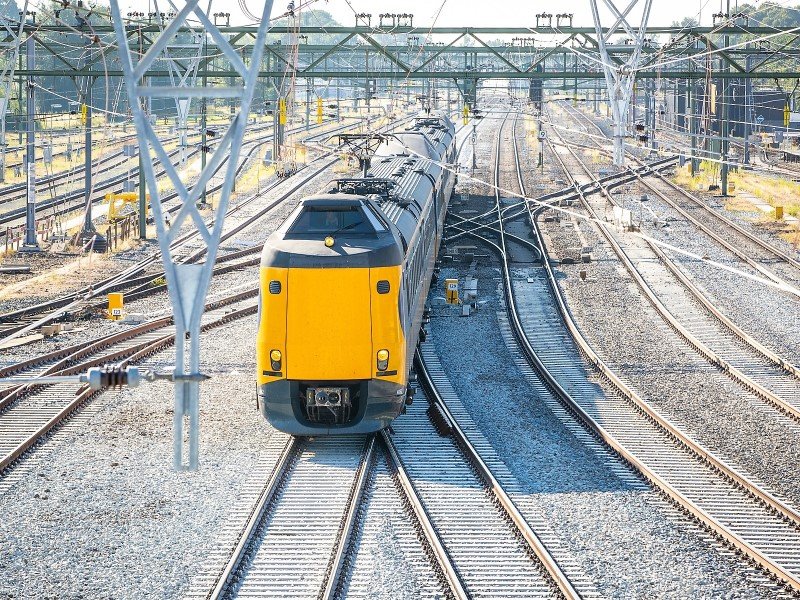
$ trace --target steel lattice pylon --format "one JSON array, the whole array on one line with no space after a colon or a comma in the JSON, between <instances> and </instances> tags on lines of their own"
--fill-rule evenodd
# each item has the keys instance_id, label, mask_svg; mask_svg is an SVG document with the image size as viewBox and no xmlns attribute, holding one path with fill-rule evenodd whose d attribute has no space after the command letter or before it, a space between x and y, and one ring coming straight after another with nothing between
<instances>
[{"instance_id":1,"label":"steel lattice pylon","mask_svg":"<svg viewBox=\"0 0 800 600\"><path fill-rule=\"evenodd\" d=\"M174 435L174 463L176 469L196 469L199 461L199 381L204 378L200 373L200 327L203 310L221 233L264 50L272 1L266 0L247 66L209 17L210 3L207 12L198 7L199 0L184 0L180 9L170 2L177 14L142 57L131 52L128 33L123 20L118 0L111 0L113 22L125 84L136 127L140 152L147 152L143 165L151 200L176 326L175 345L176 349ZM174 98L238 98L241 102L239 109L210 159L193 185L184 184L143 110L142 101L149 97ZM159 59L167 60L168 49L182 26L189 26L187 19L199 20L201 35L211 37L224 57L236 73L241 84L236 87L210 87L154 86L142 84L149 70ZM206 263L196 264L179 263L172 255L170 247L185 224L196 229L208 247ZM209 180L222 168L224 175L216 217L211 229L205 222L196 205ZM170 225L165 220L154 167L160 163L183 204ZM186 334L189 338L188 356L186 350ZM188 438L188 453L186 449L185 434Z\"/></svg>"},{"instance_id":2,"label":"steel lattice pylon","mask_svg":"<svg viewBox=\"0 0 800 600\"><path fill-rule=\"evenodd\" d=\"M164 56L168 64L170 81L173 86L182 87L196 87L198 69L203 57L203 41L205 37L201 32L192 32L190 41L178 42L172 41L164 50ZM180 157L180 164L184 165L186 161L187 135L187 125L191 104L191 97L175 96L178 142ZM208 0L207 15L210 11L212 0ZM156 12L160 15L158 3L156 0L155 4ZM164 21L159 18L159 22L163 31ZM174 6L171 1L169 5Z\"/></svg>"},{"instance_id":3,"label":"steel lattice pylon","mask_svg":"<svg viewBox=\"0 0 800 600\"><path fill-rule=\"evenodd\" d=\"M18 21L9 20L4 18L0 19L0 30L8 40L0 43L0 48L6 48L5 62L0 73L0 182L5 182L6 143L6 116L11 95L10 91L18 58L28 5L28 0L25 0L20 11L20 17ZM11 4L13 0L9 0L6 5Z\"/></svg>"},{"instance_id":4,"label":"steel lattice pylon","mask_svg":"<svg viewBox=\"0 0 800 600\"><path fill-rule=\"evenodd\" d=\"M629 21L630 14L640 0L630 0L624 10L620 11L612 0L602 0L604 5L609 9L615 22L604 32L597 0L590 0L594 23L612 112L614 130L613 145L613 165L624 166L624 139L626 134L628 113L635 79L639 63L652 1L644 0L639 27L633 26ZM632 51L626 54L624 62L609 54L608 43L611 37L618 33L622 29L631 39Z\"/></svg>"}]
</instances>

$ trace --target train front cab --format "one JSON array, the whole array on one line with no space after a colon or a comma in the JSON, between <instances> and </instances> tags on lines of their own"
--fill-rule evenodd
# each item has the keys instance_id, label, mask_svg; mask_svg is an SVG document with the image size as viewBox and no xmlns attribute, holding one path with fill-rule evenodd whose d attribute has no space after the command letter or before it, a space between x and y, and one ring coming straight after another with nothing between
<instances>
[{"instance_id":1,"label":"train front cab","mask_svg":"<svg viewBox=\"0 0 800 600\"><path fill-rule=\"evenodd\" d=\"M389 227L372 235L350 231L335 236L332 247L325 246L324 235L292 233L290 217L287 227L270 238L262 255L259 330L257 340L258 404L263 416L279 430L298 435L372 432L387 426L403 409L407 382L405 338L400 318L401 252ZM339 210L342 205L340 196L335 203L306 202L309 210ZM336 230L348 225L337 224ZM361 204L359 210L370 210Z\"/></svg>"}]
</instances>

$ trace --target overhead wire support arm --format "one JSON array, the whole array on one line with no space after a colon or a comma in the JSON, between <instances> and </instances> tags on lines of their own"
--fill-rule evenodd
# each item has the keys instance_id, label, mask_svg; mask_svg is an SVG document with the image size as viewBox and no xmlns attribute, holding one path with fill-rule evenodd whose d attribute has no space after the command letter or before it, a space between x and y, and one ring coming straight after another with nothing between
<instances>
[{"instance_id":1,"label":"overhead wire support arm","mask_svg":"<svg viewBox=\"0 0 800 600\"><path fill-rule=\"evenodd\" d=\"M189 39L174 40L165 47L164 56L168 64L171 86L176 89L175 94L176 120L176 132L178 134L179 158L182 167L186 162L188 118L194 91L200 90L202 98L203 88L196 88L196 84L199 66L204 57L203 53L205 37L202 30L188 32L182 32L175 37L189 37ZM140 94L147 94L148 87L140 87ZM160 94L165 88L155 88L155 94ZM157 13L162 14L159 9L157 0L155 6ZM159 18L159 23L163 29L164 20ZM182 93L176 90L184 90ZM209 11L211 2L209 1Z\"/></svg>"},{"instance_id":2,"label":"overhead wire support arm","mask_svg":"<svg viewBox=\"0 0 800 600\"><path fill-rule=\"evenodd\" d=\"M210 18L211 1L206 11L198 6L200 0L186 0L169 3L176 14L159 32L159 36L143 55L133 52L127 43L129 28L137 26L123 21L119 0L111 0L113 26L119 51L119 57L141 153L148 152L143 164L151 201L175 321L175 394L173 460L176 470L195 470L199 464L199 412L200 330L202 315L238 163L243 139L261 65L272 6L272 0L266 0L251 48L247 48L249 59L248 65ZM205 99L240 98L239 106L210 161L203 167L196 181L183 181L143 109L141 101L149 95L177 100L191 96ZM154 77L146 87L143 82L158 61L169 60L169 49L183 28L189 27L189 18L198 21L204 39L210 37L240 83L237 87L198 86L190 87L170 85L158 88ZM170 244L178 231L196 229L208 247L205 263L185 264L172 254ZM225 173L220 192L216 218L210 229L196 205L212 176ZM170 224L166 221L154 165L163 168L182 205Z\"/></svg>"}]
</instances>

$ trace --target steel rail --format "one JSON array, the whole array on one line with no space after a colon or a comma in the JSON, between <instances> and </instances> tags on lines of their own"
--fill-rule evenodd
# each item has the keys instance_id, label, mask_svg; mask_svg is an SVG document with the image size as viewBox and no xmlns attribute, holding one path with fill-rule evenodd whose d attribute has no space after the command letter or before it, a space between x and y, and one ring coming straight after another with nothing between
<instances>
[{"instance_id":1,"label":"steel rail","mask_svg":"<svg viewBox=\"0 0 800 600\"><path fill-rule=\"evenodd\" d=\"M4 456L0 458L0 473L5 470L25 452L41 441L44 436L61 423L78 408L87 401L102 391L93 390L87 385L83 385L78 388L73 399L60 409L31 433L27 434L25 438ZM118 352L109 353L53 374L68 374L84 370L90 366L107 363L111 360L125 356L126 358L120 363L123 367L155 353L174 342L175 334L171 333L160 337L154 340L148 340ZM229 312L204 323L201 328L203 331L226 324L231 321L252 315L257 312L257 304L252 304ZM243 294L256 295L251 291L233 295L226 300L234 302L243 300ZM38 387L47 388L46 384Z\"/></svg>"},{"instance_id":2,"label":"steel rail","mask_svg":"<svg viewBox=\"0 0 800 600\"><path fill-rule=\"evenodd\" d=\"M712 315L740 339L749 345L760 354L796 378L800 380L800 369L765 346L752 336L745 332L705 296L702 292L677 266L673 260L668 257L658 245L652 243L648 240L644 240L664 264L682 283L692 294L694 298L702 304Z\"/></svg>"},{"instance_id":3,"label":"steel rail","mask_svg":"<svg viewBox=\"0 0 800 600\"><path fill-rule=\"evenodd\" d=\"M365 490L371 470L371 464L373 460L376 435L369 435L359 469L351 487L348 503L348 508L342 516L336 543L332 553L318 598L320 600L333 600L343 584L343 572L348 549L353 542L352 538L356 529L356 523L358 514L361 509Z\"/></svg>"},{"instance_id":4,"label":"steel rail","mask_svg":"<svg viewBox=\"0 0 800 600\"><path fill-rule=\"evenodd\" d=\"M744 237L751 243L758 246L793 267L800 269L800 261L764 240L747 231L742 227L708 206L686 190L671 181L660 173L654 173L658 179L695 205ZM655 193L679 213L735 255L749 264L774 281L792 287L771 271L764 267L741 251L708 227L649 182L644 181L641 177L637 175L643 185ZM588 117L570 107L572 111L586 121L597 127ZM633 159L641 165L647 166L642 160L631 154ZM789 292L796 296L800 294L799 292Z\"/></svg>"},{"instance_id":5,"label":"steel rail","mask_svg":"<svg viewBox=\"0 0 800 600\"><path fill-rule=\"evenodd\" d=\"M214 585L206 597L210 600L219 600L225 597L234 582L234 576L250 544L255 533L263 519L269 505L273 502L276 492L287 475L289 467L297 455L299 448L299 438L293 436L288 439L285 447L270 476L261 491L242 530L237 544L231 553L219 577L215 580Z\"/></svg>"},{"instance_id":6,"label":"steel rail","mask_svg":"<svg viewBox=\"0 0 800 600\"><path fill-rule=\"evenodd\" d=\"M657 312L672 329L705 359L748 391L767 402L796 421L800 422L800 408L766 388L751 377L722 357L680 323L668 308L664 305L611 233L600 219L586 197L582 195L581 201L616 254L645 296ZM732 333L747 344L756 352L791 374L797 373L795 367L770 352L762 353L763 346L739 329L706 299L681 273L679 278L694 296L724 325L728 325ZM678 275L678 270L660 249L655 250L656 245L645 240L656 255L674 274ZM588 177L594 178L594 175L573 149L568 148L573 158ZM606 189L600 184L601 195L614 205L618 206ZM557 136L562 137L559 131Z\"/></svg>"},{"instance_id":7,"label":"steel rail","mask_svg":"<svg viewBox=\"0 0 800 600\"><path fill-rule=\"evenodd\" d=\"M17 327L5 328L10 332L0 339L0 343L6 343L25 333L61 317L67 312L81 305L86 300L85 295L96 296L102 293L120 289L130 278L143 270L159 258L158 252L153 254L120 272L96 283L61 298L0 315L0 323L22 319L49 310L55 311L43 317ZM280 179L265 190L255 194L231 208L227 214L233 213L285 182ZM255 221L299 189L300 185L284 193L265 210L260 211L253 219L246 221L244 227ZM200 234L196 231L192 231L179 237L171 248L178 248L192 240ZM302 180L304 184L320 174L333 163L327 163L317 169L309 176ZM203 254L204 249L191 255L194 260ZM222 239L227 239L239 230L232 233L226 233ZM333 130L350 127L349 124ZM243 168L246 159L239 168ZM320 157L314 161L324 158Z\"/></svg>"},{"instance_id":8,"label":"steel rail","mask_svg":"<svg viewBox=\"0 0 800 600\"><path fill-rule=\"evenodd\" d=\"M421 377L420 381L430 401L435 404L446 420L452 435L484 481L488 491L494 496L502 510L514 526L531 551L541 563L565 598L576 600L581 598L579 592L575 589L567 576L562 570L539 537L531 527L517 507L468 438L447 406L431 376L418 349L415 356L416 371Z\"/></svg>"},{"instance_id":9,"label":"steel rail","mask_svg":"<svg viewBox=\"0 0 800 600\"><path fill-rule=\"evenodd\" d=\"M602 222L593 208L586 198L582 196L581 201L584 207L597 224L603 235L617 256L655 310L671 328L704 358L747 390L768 402L795 420L800 422L800 409L763 386L722 357L683 326L661 301L608 229ZM593 176L590 170L573 151L570 151L574 159L589 177ZM606 190L602 190L601 194L614 204Z\"/></svg>"},{"instance_id":10,"label":"steel rail","mask_svg":"<svg viewBox=\"0 0 800 600\"><path fill-rule=\"evenodd\" d=\"M137 337L172 324L172 315L147 322L123 331L103 336L97 339L50 352L0 369L0 377L12 376L55 360L57 361L36 375L40 377L70 375L82 372L90 367L100 365L125 354L104 355L100 358L78 364L77 361L98 352L108 347ZM0 390L0 413L12 403L27 393L48 383L44 380L41 384L31 383L20 383L15 386ZM258 288L252 288L206 304L205 310L214 310L235 302L258 295ZM153 290L161 291L158 287Z\"/></svg>"},{"instance_id":11,"label":"steel rail","mask_svg":"<svg viewBox=\"0 0 800 600\"><path fill-rule=\"evenodd\" d=\"M293 476L291 472L301 453L303 438L291 436L259 494L257 501L252 507L220 574L215 577L212 588L206 593L206 598L213 599L225 598L233 594L237 584L247 577L246 558L252 550L265 542L255 540L264 527L267 517L278 508L278 492L285 489ZM336 594L343 575L344 561L356 527L357 516L361 508L374 463L375 433L365 437L360 453L360 459L348 491L338 529L317 596L319 598L332 598Z\"/></svg>"},{"instance_id":12,"label":"steel rail","mask_svg":"<svg viewBox=\"0 0 800 600\"><path fill-rule=\"evenodd\" d=\"M467 600L471 597L466 591L462 580L441 540L436 528L431 521L423 504L404 466L390 434L384 429L381 433L388 459L393 472L397 478L409 506L413 512L442 575L453 597L457 600Z\"/></svg>"},{"instance_id":13,"label":"steel rail","mask_svg":"<svg viewBox=\"0 0 800 600\"><path fill-rule=\"evenodd\" d=\"M52 209L49 215L58 215L67 214L83 207L85 199L85 190L79 188L54 197L48 200L37 202L37 211ZM97 204L103 201L107 190L115 186L119 186L128 179L128 175L135 178L138 174L138 165L132 167L129 172L120 173L98 182L92 187L93 197L92 203ZM5 211L0 216L0 225L5 225L20 219L25 213L25 207ZM266 144L267 140L251 140L247 140L247 145L253 144L257 147ZM99 170L97 175L106 173L122 165L112 165ZM167 154L172 158L180 154L180 149L173 149ZM195 149L187 154L187 159L192 157L199 153L200 149ZM164 200L170 200L176 198L177 194L171 193L164 196ZM158 172L159 177L165 174L165 170L163 169ZM8 201L23 199L23 195ZM250 151L251 155L255 148Z\"/></svg>"},{"instance_id":14,"label":"steel rail","mask_svg":"<svg viewBox=\"0 0 800 600\"><path fill-rule=\"evenodd\" d=\"M550 373L538 357L527 339L514 307L509 314L517 338L526 356L537 371L544 377L548 384L569 409L575 414L601 439L669 497L728 543L745 554L764 569L780 578L796 591L800 591L800 581L790 573L726 526L652 470L623 445L590 415L571 396ZM563 321L582 352L604 377L643 414L673 439L699 459L716 470L723 476L783 518L800 528L800 514L780 501L720 460L681 431L644 401L613 373L591 347L574 321L559 288L552 268L546 259L544 263L548 283ZM542 209L531 213L540 246L546 252L538 226L538 216ZM508 307L513 306L513 296L509 294ZM510 278L506 283L507 290L511 290ZM520 184L524 185L519 172Z\"/></svg>"}]
</instances>

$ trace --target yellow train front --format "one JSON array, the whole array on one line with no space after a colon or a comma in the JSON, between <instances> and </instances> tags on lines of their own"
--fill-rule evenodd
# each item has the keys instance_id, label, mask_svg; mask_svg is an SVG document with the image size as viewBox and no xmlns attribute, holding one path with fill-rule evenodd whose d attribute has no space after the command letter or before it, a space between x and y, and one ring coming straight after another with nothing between
<instances>
[{"instance_id":1,"label":"yellow train front","mask_svg":"<svg viewBox=\"0 0 800 600\"><path fill-rule=\"evenodd\" d=\"M257 346L258 409L275 428L296 435L364 433L382 429L401 413L409 395L408 381L447 205L454 183L453 174L438 163L454 159L454 129L448 119L427 117L380 146L367 177L334 180L325 192L305 199L266 242L261 259L261 289Z\"/></svg>"}]
</instances>

